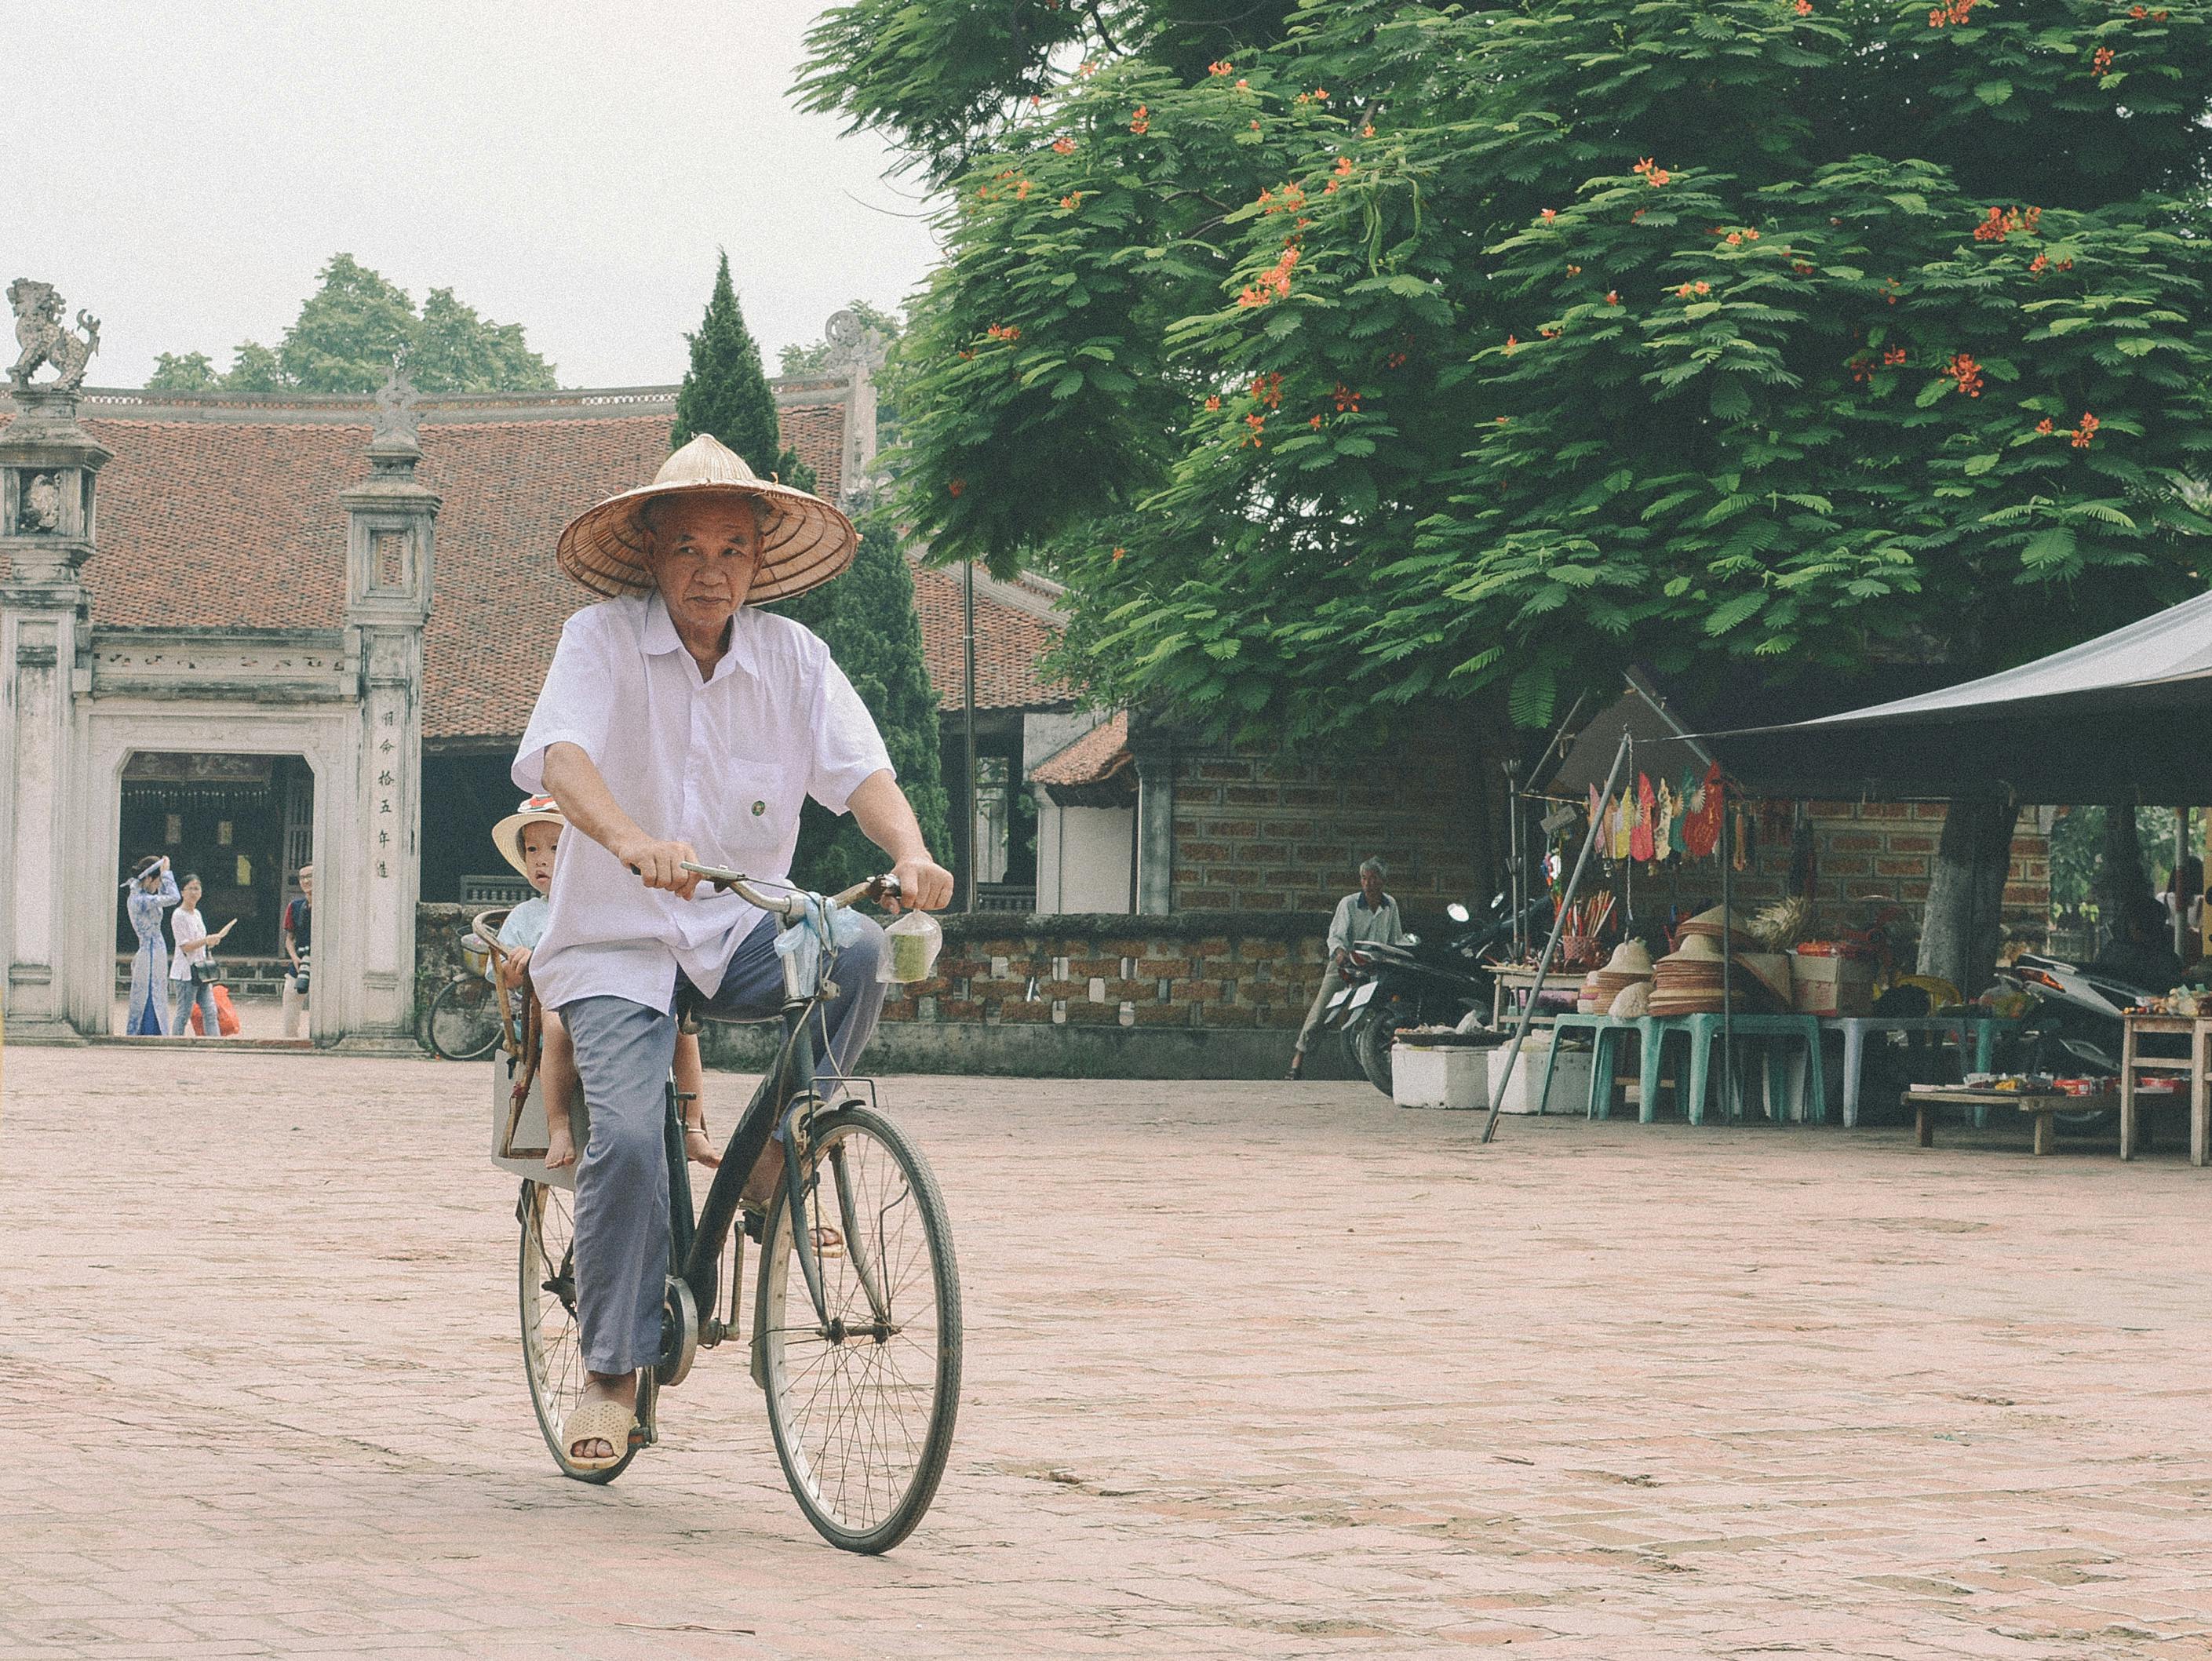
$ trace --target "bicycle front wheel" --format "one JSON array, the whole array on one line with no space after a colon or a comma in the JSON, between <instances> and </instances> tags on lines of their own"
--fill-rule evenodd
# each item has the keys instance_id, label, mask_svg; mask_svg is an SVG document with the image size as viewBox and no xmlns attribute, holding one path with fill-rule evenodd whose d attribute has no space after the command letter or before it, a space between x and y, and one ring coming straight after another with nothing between
<instances>
[{"instance_id":1,"label":"bicycle front wheel","mask_svg":"<svg viewBox=\"0 0 2212 1661\"><path fill-rule=\"evenodd\" d=\"M780 1187L764 1228L756 1324L757 1374L764 1386L774 1440L790 1488L810 1523L835 1546L860 1553L886 1552L909 1535L930 1505L951 1452L961 1374L962 1330L957 1271L945 1205L927 1163L894 1125L872 1110L853 1103L815 1119L805 1203L807 1228L836 1241L818 1255L827 1319L817 1310L799 1259L788 1189Z\"/></svg>"},{"instance_id":2,"label":"bicycle front wheel","mask_svg":"<svg viewBox=\"0 0 2212 1661\"><path fill-rule=\"evenodd\" d=\"M471 977L460 977L448 982L434 998L426 1025L430 1047L442 1058L455 1061L472 1061L487 1056L500 1040L497 1001L490 984Z\"/></svg>"},{"instance_id":3,"label":"bicycle front wheel","mask_svg":"<svg viewBox=\"0 0 2212 1661\"><path fill-rule=\"evenodd\" d=\"M579 1468L570 1458L562 1438L564 1423L582 1398L587 1378L576 1312L571 1194L551 1185L525 1179L517 1209L520 1222L520 1289L522 1350L533 1408L546 1446L564 1475L595 1484L611 1482L625 1470L638 1449L635 1440L616 1466L595 1470Z\"/></svg>"}]
</instances>

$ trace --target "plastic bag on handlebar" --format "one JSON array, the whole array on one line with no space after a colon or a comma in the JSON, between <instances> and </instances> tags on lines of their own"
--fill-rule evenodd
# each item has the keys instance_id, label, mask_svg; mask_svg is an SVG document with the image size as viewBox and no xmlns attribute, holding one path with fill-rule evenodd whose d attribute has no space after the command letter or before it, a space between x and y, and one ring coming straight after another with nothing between
<instances>
[{"instance_id":1,"label":"plastic bag on handlebar","mask_svg":"<svg viewBox=\"0 0 2212 1661\"><path fill-rule=\"evenodd\" d=\"M797 985L808 988L819 984L822 954L826 943L841 949L852 944L864 933L863 920L848 908L828 912L821 895L805 894L804 915L797 924L779 931L774 948L780 955L794 961Z\"/></svg>"},{"instance_id":2,"label":"plastic bag on handlebar","mask_svg":"<svg viewBox=\"0 0 2212 1661\"><path fill-rule=\"evenodd\" d=\"M884 928L885 942L878 976L878 981L889 984L911 984L929 979L940 949L943 937L941 927L933 917L924 912L908 910Z\"/></svg>"}]
</instances>

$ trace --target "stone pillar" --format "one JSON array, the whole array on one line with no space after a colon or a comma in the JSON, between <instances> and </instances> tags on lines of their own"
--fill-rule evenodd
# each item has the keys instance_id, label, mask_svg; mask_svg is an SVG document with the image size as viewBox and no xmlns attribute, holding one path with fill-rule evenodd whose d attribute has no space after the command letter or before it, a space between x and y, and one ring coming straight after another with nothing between
<instances>
[{"instance_id":1,"label":"stone pillar","mask_svg":"<svg viewBox=\"0 0 2212 1661\"><path fill-rule=\"evenodd\" d=\"M1138 750L1135 758L1139 790L1136 819L1136 911L1140 914L1167 914L1173 911L1174 799L1175 760L1172 749L1164 747Z\"/></svg>"},{"instance_id":2,"label":"stone pillar","mask_svg":"<svg viewBox=\"0 0 2212 1661\"><path fill-rule=\"evenodd\" d=\"M65 1018L65 990L60 961L69 897L64 887L69 846L63 818L73 783L76 670L88 609L79 572L96 549L95 479L112 454L77 426L75 387L18 385L11 391L15 417L0 433L0 549L9 567L0 596L0 669L7 682L5 727L0 730L0 866L10 878L0 889L0 943L4 941L6 1036L18 1041L80 1041Z\"/></svg>"},{"instance_id":3,"label":"stone pillar","mask_svg":"<svg viewBox=\"0 0 2212 1661\"><path fill-rule=\"evenodd\" d=\"M413 415L414 390L398 363L379 400L380 413L369 450L372 476L339 498L348 515L346 619L350 657L359 666L361 733L355 792L362 816L359 827L331 827L332 869L318 870L318 910L331 897L335 926L358 931L357 986L339 989L338 1036L346 1047L412 1049L416 910L420 887L422 639L431 597L434 531L441 497L414 477L420 454ZM318 955L327 925L318 924Z\"/></svg>"}]
</instances>

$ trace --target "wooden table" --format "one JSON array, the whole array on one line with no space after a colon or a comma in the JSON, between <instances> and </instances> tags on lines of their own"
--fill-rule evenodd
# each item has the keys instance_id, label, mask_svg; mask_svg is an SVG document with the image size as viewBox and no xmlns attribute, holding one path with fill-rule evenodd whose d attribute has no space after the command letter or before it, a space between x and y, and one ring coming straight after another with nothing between
<instances>
[{"instance_id":1,"label":"wooden table","mask_svg":"<svg viewBox=\"0 0 2212 1661\"><path fill-rule=\"evenodd\" d=\"M1954 1105L1978 1108L2009 1106L2034 1116L2033 1153L2043 1156L2052 1150L2053 1114L2081 1105L2084 1099L2057 1093L2034 1094L2026 1092L1948 1088L1906 1091L1901 1100L1915 1112L1917 1145L1924 1149L1933 1145L1933 1107Z\"/></svg>"},{"instance_id":2,"label":"wooden table","mask_svg":"<svg viewBox=\"0 0 2212 1661\"><path fill-rule=\"evenodd\" d=\"M2208 1163L2208 1142L2212 1142L2212 1087L2207 1083L2212 1074L2212 1017L2130 1013L2124 1015L2120 1087L2121 1159L2130 1160L2135 1156L2139 1129L2138 1075L2143 1073L2180 1074L2188 1082L2186 1099L2190 1110L2190 1158L2199 1167ZM2140 1054L2139 1038L2147 1034L2186 1036L2190 1040L2189 1056L2156 1057ZM2176 1104L2183 1098L2179 1092L2153 1098Z\"/></svg>"},{"instance_id":3,"label":"wooden table","mask_svg":"<svg viewBox=\"0 0 2212 1661\"><path fill-rule=\"evenodd\" d=\"M1516 1017L1527 1001L1535 998L1540 991L1577 993L1586 973L1581 969L1565 969L1555 965L1540 983L1533 967L1504 966L1493 969L1493 1028L1504 1025L1509 998ZM1543 1014L1540 1004L1534 1025L1547 1025L1552 1017ZM1565 1006L1565 1013L1575 1012L1571 997Z\"/></svg>"}]
</instances>

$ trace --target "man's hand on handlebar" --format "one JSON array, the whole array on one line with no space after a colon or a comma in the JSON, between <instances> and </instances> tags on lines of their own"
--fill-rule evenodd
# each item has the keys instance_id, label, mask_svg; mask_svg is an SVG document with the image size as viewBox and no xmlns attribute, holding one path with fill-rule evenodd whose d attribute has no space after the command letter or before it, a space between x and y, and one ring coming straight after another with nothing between
<instances>
[{"instance_id":1,"label":"man's hand on handlebar","mask_svg":"<svg viewBox=\"0 0 2212 1661\"><path fill-rule=\"evenodd\" d=\"M697 856L689 843L673 840L645 840L628 845L616 851L618 860L641 877L648 888L671 892L687 900L691 899L702 878L683 869L684 862L696 860Z\"/></svg>"},{"instance_id":2,"label":"man's hand on handlebar","mask_svg":"<svg viewBox=\"0 0 2212 1661\"><path fill-rule=\"evenodd\" d=\"M941 910L951 902L953 883L951 873L925 857L897 861L891 874L898 882L900 899L885 900L884 908L895 912L906 908L930 911Z\"/></svg>"}]
</instances>

